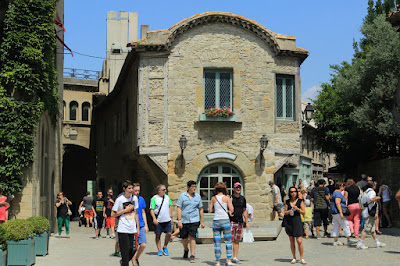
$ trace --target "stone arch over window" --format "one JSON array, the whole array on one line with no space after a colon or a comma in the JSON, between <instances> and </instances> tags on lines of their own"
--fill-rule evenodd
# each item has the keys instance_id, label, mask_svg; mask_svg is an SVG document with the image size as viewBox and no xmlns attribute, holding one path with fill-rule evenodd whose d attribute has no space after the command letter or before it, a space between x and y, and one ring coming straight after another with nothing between
<instances>
[{"instance_id":1,"label":"stone arch over window","mask_svg":"<svg viewBox=\"0 0 400 266\"><path fill-rule=\"evenodd\" d=\"M75 120L77 119L78 107L78 103L75 101L71 101L69 105L69 120Z\"/></svg>"},{"instance_id":2,"label":"stone arch over window","mask_svg":"<svg viewBox=\"0 0 400 266\"><path fill-rule=\"evenodd\" d=\"M202 199L204 211L208 212L209 203L211 199L214 194L213 189L217 182L221 182L225 183L228 189L229 194L233 194L233 183L240 182L243 186L241 193L243 196L244 194L245 187L243 178L241 174L238 169L234 166L230 164L226 163L215 163L209 165L202 170L199 176L197 181L198 185L198 192Z\"/></svg>"},{"instance_id":3,"label":"stone arch over window","mask_svg":"<svg viewBox=\"0 0 400 266\"><path fill-rule=\"evenodd\" d=\"M82 121L89 121L90 104L89 102L84 102L82 105Z\"/></svg>"}]
</instances>

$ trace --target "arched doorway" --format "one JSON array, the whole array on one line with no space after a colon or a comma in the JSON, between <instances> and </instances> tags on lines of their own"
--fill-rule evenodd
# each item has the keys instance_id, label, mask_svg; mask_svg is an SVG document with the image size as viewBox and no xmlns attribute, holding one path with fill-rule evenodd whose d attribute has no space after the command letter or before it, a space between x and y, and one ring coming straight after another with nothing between
<instances>
[{"instance_id":1,"label":"arched doorway","mask_svg":"<svg viewBox=\"0 0 400 266\"><path fill-rule=\"evenodd\" d=\"M198 178L198 192L202 199L203 204L204 212L208 212L209 203L211 199L214 194L213 189L217 182L224 182L226 185L230 194L232 194L233 190L233 183L239 182L242 184L243 188L241 193L244 194L245 185L242 177L239 171L233 166L229 164L225 163L217 163L208 166L202 170Z\"/></svg>"},{"instance_id":2,"label":"arched doorway","mask_svg":"<svg viewBox=\"0 0 400 266\"><path fill-rule=\"evenodd\" d=\"M95 159L94 154L89 150L81 146L76 145L66 144L64 147L63 163L62 174L62 190L67 198L73 203L71 210L73 213L73 217L77 215L77 208L82 200L83 196L87 190L87 180L96 180Z\"/></svg>"}]
</instances>

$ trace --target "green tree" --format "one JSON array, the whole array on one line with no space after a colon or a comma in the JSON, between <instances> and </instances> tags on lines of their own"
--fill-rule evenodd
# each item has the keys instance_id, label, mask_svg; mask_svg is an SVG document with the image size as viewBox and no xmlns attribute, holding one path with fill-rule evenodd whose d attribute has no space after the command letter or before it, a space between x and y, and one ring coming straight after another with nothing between
<instances>
[{"instance_id":1,"label":"green tree","mask_svg":"<svg viewBox=\"0 0 400 266\"><path fill-rule=\"evenodd\" d=\"M381 7L388 6L393 7L395 1L385 1L383 4L378 0L373 8L373 1L369 1L368 13L364 20L361 30L363 37L359 43L354 42L355 53L351 63L344 62L340 65L330 66L333 71L331 82L322 85L322 90L315 102L317 130L317 140L322 148L328 152L336 152L339 165L345 168L349 168L359 161L398 154L397 148L399 140L393 129L393 118L391 112L394 104L395 90L400 70L400 40L395 28L386 21L386 9Z\"/></svg>"},{"instance_id":2,"label":"green tree","mask_svg":"<svg viewBox=\"0 0 400 266\"><path fill-rule=\"evenodd\" d=\"M6 194L21 191L21 177L23 169L33 162L34 133L43 110L48 110L54 123L57 119L58 107L58 95L54 62L55 50L54 16L56 0L12 0L8 6L5 16L0 45L0 186L4 189Z\"/></svg>"}]
</instances>

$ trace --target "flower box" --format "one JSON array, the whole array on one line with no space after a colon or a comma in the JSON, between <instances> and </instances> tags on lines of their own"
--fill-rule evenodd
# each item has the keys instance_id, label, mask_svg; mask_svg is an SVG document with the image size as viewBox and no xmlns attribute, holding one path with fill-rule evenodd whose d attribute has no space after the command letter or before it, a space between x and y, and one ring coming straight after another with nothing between
<instances>
[{"instance_id":1,"label":"flower box","mask_svg":"<svg viewBox=\"0 0 400 266\"><path fill-rule=\"evenodd\" d=\"M232 122L236 121L236 115L232 115L228 117L209 117L204 114L201 114L200 117L200 121L220 121L218 122L227 121L234 121Z\"/></svg>"},{"instance_id":2,"label":"flower box","mask_svg":"<svg viewBox=\"0 0 400 266\"><path fill-rule=\"evenodd\" d=\"M0 264L1 266L5 266L8 265L7 262L7 258L8 250L6 249L7 250L2 250L2 246L0 244Z\"/></svg>"},{"instance_id":3,"label":"flower box","mask_svg":"<svg viewBox=\"0 0 400 266\"><path fill-rule=\"evenodd\" d=\"M34 264L35 264L35 260L36 256L35 251L35 239L31 238L27 240L12 241L8 241L8 265L10 266L19 265L30 266Z\"/></svg>"},{"instance_id":4,"label":"flower box","mask_svg":"<svg viewBox=\"0 0 400 266\"><path fill-rule=\"evenodd\" d=\"M44 232L43 234L37 235L34 236L35 244L35 250L36 256L45 256L48 254L49 242L49 234L46 232Z\"/></svg>"}]
</instances>

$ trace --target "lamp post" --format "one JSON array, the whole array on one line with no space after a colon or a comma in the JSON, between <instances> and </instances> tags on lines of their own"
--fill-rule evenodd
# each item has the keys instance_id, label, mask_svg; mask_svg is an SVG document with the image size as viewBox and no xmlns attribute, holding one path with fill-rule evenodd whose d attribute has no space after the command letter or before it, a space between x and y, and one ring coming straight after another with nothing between
<instances>
[{"instance_id":1,"label":"lamp post","mask_svg":"<svg viewBox=\"0 0 400 266\"><path fill-rule=\"evenodd\" d=\"M69 134L69 136L71 140L75 140L77 139L78 133L75 129L70 129Z\"/></svg>"},{"instance_id":2,"label":"lamp post","mask_svg":"<svg viewBox=\"0 0 400 266\"><path fill-rule=\"evenodd\" d=\"M268 139L264 133L260 139L260 169L262 165L263 152L264 152L268 145Z\"/></svg>"},{"instance_id":3,"label":"lamp post","mask_svg":"<svg viewBox=\"0 0 400 266\"><path fill-rule=\"evenodd\" d=\"M185 135L182 134L179 140L179 143L181 151L181 167L183 167L183 154L185 147L186 149L187 143L187 137L186 139Z\"/></svg>"}]
</instances>

